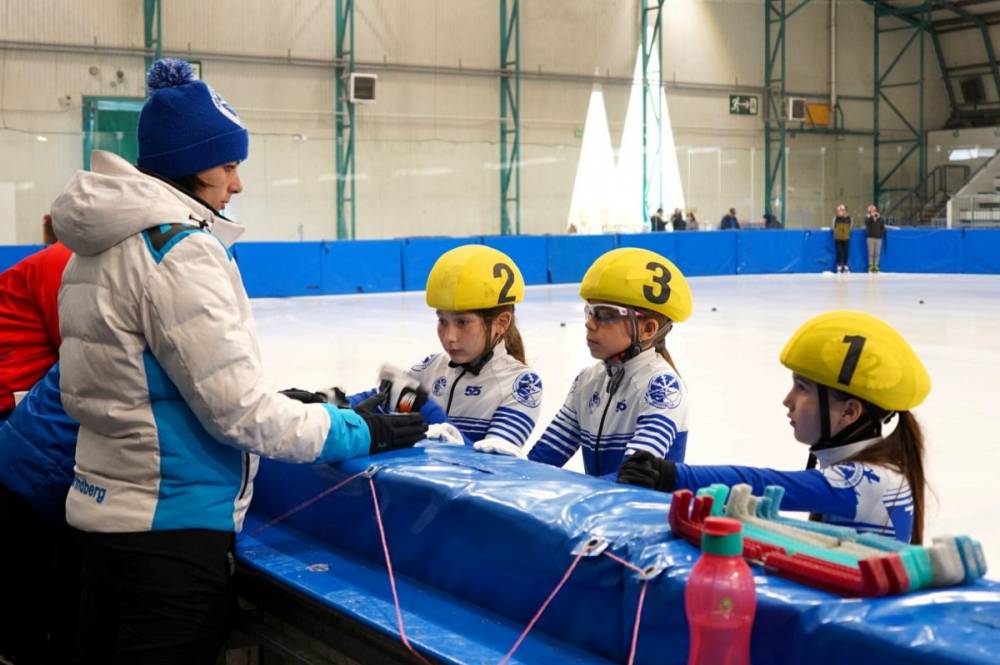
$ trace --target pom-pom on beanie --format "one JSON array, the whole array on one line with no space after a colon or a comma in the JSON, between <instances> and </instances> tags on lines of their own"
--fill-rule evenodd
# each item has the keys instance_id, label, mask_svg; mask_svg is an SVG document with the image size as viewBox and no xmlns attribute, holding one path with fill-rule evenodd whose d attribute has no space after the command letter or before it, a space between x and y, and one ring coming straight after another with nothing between
<instances>
[{"instance_id":1,"label":"pom-pom on beanie","mask_svg":"<svg viewBox=\"0 0 1000 665\"><path fill-rule=\"evenodd\" d=\"M176 180L227 163L246 160L248 153L248 133L234 110L208 84L195 79L191 66L184 60L165 58L153 63L147 75L147 98L139 118L138 129L139 158L137 166L169 179Z\"/></svg>"}]
</instances>

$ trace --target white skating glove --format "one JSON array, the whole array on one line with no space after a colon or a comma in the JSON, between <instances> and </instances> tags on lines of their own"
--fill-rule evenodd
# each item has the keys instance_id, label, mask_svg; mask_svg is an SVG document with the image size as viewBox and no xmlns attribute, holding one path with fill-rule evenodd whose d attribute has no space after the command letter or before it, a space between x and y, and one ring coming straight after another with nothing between
<instances>
[{"instance_id":1,"label":"white skating glove","mask_svg":"<svg viewBox=\"0 0 1000 665\"><path fill-rule=\"evenodd\" d=\"M464 439L461 433L455 426L450 423L436 423L428 426L427 434L427 438L450 444L460 445L464 445Z\"/></svg>"},{"instance_id":2,"label":"white skating glove","mask_svg":"<svg viewBox=\"0 0 1000 665\"><path fill-rule=\"evenodd\" d=\"M498 437L487 437L473 444L474 450L486 453L497 454L525 458L526 456L522 448L510 442Z\"/></svg>"},{"instance_id":3,"label":"white skating glove","mask_svg":"<svg viewBox=\"0 0 1000 665\"><path fill-rule=\"evenodd\" d=\"M418 412L427 401L428 395L426 391L422 389L417 379L396 367L388 364L383 364L379 371L379 392L387 394L386 408L391 412L405 413Z\"/></svg>"}]
</instances>

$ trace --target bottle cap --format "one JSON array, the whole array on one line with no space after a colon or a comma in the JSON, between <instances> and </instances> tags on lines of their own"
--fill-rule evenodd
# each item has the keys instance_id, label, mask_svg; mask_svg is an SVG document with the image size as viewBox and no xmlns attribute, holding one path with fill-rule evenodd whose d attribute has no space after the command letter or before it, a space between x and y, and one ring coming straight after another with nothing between
<instances>
[{"instance_id":1,"label":"bottle cap","mask_svg":"<svg viewBox=\"0 0 1000 665\"><path fill-rule=\"evenodd\" d=\"M742 527L740 522L731 518L717 517L710 517L705 520L701 543L701 548L703 552L721 556L741 556L743 547L742 538Z\"/></svg>"}]
</instances>

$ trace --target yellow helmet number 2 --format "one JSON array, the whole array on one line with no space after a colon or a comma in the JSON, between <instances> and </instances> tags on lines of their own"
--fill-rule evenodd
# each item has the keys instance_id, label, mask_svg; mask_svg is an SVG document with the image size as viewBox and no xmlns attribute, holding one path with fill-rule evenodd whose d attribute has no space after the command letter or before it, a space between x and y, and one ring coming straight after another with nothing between
<instances>
[{"instance_id":1,"label":"yellow helmet number 2","mask_svg":"<svg viewBox=\"0 0 1000 665\"><path fill-rule=\"evenodd\" d=\"M497 262L493 268L493 276L496 278L503 278L504 282L499 291L496 305L501 305L516 303L516 296L510 295L510 291L514 284L515 280L514 272L509 264L501 262Z\"/></svg>"},{"instance_id":2,"label":"yellow helmet number 2","mask_svg":"<svg viewBox=\"0 0 1000 665\"><path fill-rule=\"evenodd\" d=\"M514 304L523 300L525 289L524 279L515 262L505 253L485 245L471 244L461 246L445 252L437 259L428 276L426 287L426 301L429 306L442 311L465 311L487 309Z\"/></svg>"}]
</instances>

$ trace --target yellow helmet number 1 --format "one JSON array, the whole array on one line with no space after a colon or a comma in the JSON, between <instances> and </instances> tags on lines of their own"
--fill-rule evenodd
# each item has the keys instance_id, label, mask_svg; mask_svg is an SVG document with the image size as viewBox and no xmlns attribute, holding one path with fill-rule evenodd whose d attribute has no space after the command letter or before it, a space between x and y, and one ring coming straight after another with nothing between
<instances>
[{"instance_id":1,"label":"yellow helmet number 1","mask_svg":"<svg viewBox=\"0 0 1000 665\"><path fill-rule=\"evenodd\" d=\"M867 313L842 310L821 314L804 323L789 339L780 355L780 361L791 370L821 385L836 388L890 411L910 410L919 405L931 390L930 378L922 362L900 333L883 321Z\"/></svg>"}]
</instances>

